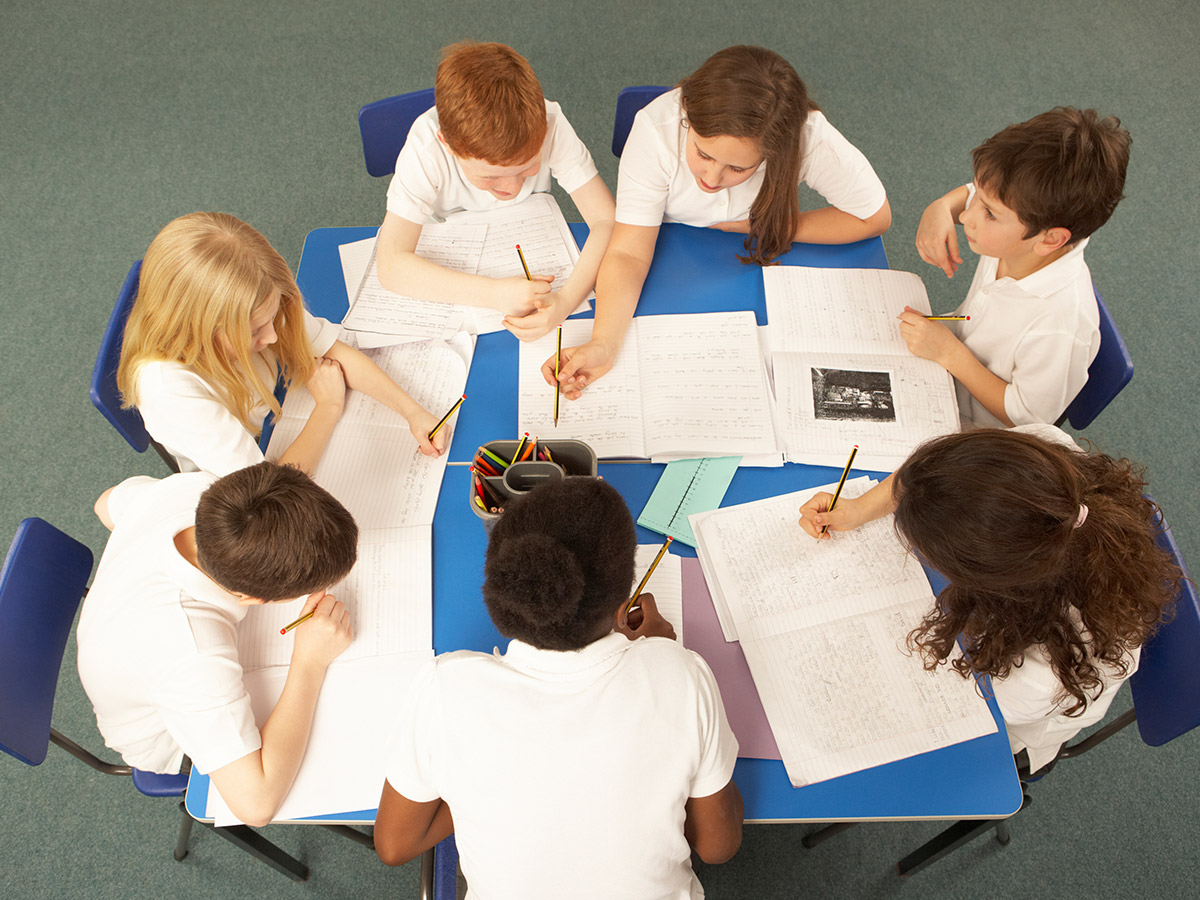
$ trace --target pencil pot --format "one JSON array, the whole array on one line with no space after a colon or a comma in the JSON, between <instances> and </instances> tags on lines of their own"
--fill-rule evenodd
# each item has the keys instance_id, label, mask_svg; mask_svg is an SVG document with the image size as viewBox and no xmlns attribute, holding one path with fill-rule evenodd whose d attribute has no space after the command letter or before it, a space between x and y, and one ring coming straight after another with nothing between
<instances>
[{"instance_id":1,"label":"pencil pot","mask_svg":"<svg viewBox=\"0 0 1200 900\"><path fill-rule=\"evenodd\" d=\"M597 477L597 455L587 443L574 440L537 441L531 450L523 448L522 459L514 461L513 457L522 442L515 440L499 440L487 443L478 449L474 457L479 483L471 478L469 503L473 512L489 527L500 515L505 503L528 492L539 485L570 476Z\"/></svg>"}]
</instances>

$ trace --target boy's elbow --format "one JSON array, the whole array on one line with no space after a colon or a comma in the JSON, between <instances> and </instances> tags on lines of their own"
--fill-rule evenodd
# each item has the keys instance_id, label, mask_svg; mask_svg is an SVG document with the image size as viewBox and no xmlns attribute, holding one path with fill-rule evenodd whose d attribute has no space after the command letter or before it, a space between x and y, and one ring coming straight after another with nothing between
<instances>
[{"instance_id":1,"label":"boy's elbow","mask_svg":"<svg viewBox=\"0 0 1200 900\"><path fill-rule=\"evenodd\" d=\"M867 237L872 237L879 236L886 232L890 227L892 220L892 214L889 201L885 198L884 203L878 211L870 217L864 221L868 232Z\"/></svg>"},{"instance_id":2,"label":"boy's elbow","mask_svg":"<svg viewBox=\"0 0 1200 900\"><path fill-rule=\"evenodd\" d=\"M249 826L255 828L260 828L270 824L278 807L259 802L241 803L227 802L230 810L237 819Z\"/></svg>"},{"instance_id":3,"label":"boy's elbow","mask_svg":"<svg viewBox=\"0 0 1200 900\"><path fill-rule=\"evenodd\" d=\"M374 842L375 850L379 859L388 866L399 866L404 865L421 855L423 851L414 847L411 843L393 840L389 840L388 835L383 834L376 830Z\"/></svg>"},{"instance_id":4,"label":"boy's elbow","mask_svg":"<svg viewBox=\"0 0 1200 900\"><path fill-rule=\"evenodd\" d=\"M739 849L742 841L742 824L739 820L735 826L728 829L722 834L708 835L705 840L699 842L693 848L702 861L708 864L719 864L724 863L732 859Z\"/></svg>"}]
</instances>

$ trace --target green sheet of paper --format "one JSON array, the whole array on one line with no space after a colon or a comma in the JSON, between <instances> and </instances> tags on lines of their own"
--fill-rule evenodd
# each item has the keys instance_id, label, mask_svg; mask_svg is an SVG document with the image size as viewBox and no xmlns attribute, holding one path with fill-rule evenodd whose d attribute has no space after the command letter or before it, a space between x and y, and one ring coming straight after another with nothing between
<instances>
[{"instance_id":1,"label":"green sheet of paper","mask_svg":"<svg viewBox=\"0 0 1200 900\"><path fill-rule=\"evenodd\" d=\"M688 522L688 515L718 508L739 465L741 457L724 457L677 461L669 463L637 521L642 526L684 542L694 547L697 542Z\"/></svg>"}]
</instances>

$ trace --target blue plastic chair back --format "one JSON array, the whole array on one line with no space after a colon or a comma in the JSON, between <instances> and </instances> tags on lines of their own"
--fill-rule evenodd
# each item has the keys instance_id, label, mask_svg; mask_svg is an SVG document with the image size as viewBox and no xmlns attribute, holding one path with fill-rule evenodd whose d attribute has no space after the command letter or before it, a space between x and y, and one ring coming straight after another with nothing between
<instances>
[{"instance_id":1,"label":"blue plastic chair back","mask_svg":"<svg viewBox=\"0 0 1200 900\"><path fill-rule=\"evenodd\" d=\"M363 106L359 111L358 117L365 163L368 173L373 176L389 175L394 172L398 155L405 143L414 120L434 105L436 92L430 88L376 101Z\"/></svg>"},{"instance_id":2,"label":"blue plastic chair back","mask_svg":"<svg viewBox=\"0 0 1200 900\"><path fill-rule=\"evenodd\" d=\"M116 375L121 353L125 324L137 294L142 261L138 260L131 267L119 294L101 341L90 384L90 396L93 403L122 437L138 452L144 452L150 445L150 437L146 430L140 413L134 408L122 408L122 399L117 387Z\"/></svg>"},{"instance_id":3,"label":"blue plastic chair back","mask_svg":"<svg viewBox=\"0 0 1200 900\"><path fill-rule=\"evenodd\" d=\"M25 518L18 527L0 573L0 749L31 765L38 765L45 759L49 741L53 704L63 655L72 624L92 570L93 556L89 548L39 518Z\"/></svg>"},{"instance_id":4,"label":"blue plastic chair back","mask_svg":"<svg viewBox=\"0 0 1200 900\"><path fill-rule=\"evenodd\" d=\"M663 86L631 86L620 91L617 101L612 142L612 151L615 157L621 157L626 142L636 113L654 99L671 88Z\"/></svg>"},{"instance_id":5,"label":"blue plastic chair back","mask_svg":"<svg viewBox=\"0 0 1200 900\"><path fill-rule=\"evenodd\" d=\"M1066 409L1060 423L1065 419L1076 429L1082 429L1088 426L1130 381L1133 376L1133 361L1109 311L1099 292L1095 290L1099 313L1100 346L1097 355L1089 367L1087 381Z\"/></svg>"},{"instance_id":6,"label":"blue plastic chair back","mask_svg":"<svg viewBox=\"0 0 1200 900\"><path fill-rule=\"evenodd\" d=\"M1200 649L1200 599L1171 531L1165 526L1157 539L1160 546L1170 554L1185 576L1179 584L1172 620L1162 625L1142 649L1139 668L1130 679L1139 730L1144 742L1152 746L1159 746L1200 725L1200 666L1195 665Z\"/></svg>"},{"instance_id":7,"label":"blue plastic chair back","mask_svg":"<svg viewBox=\"0 0 1200 900\"><path fill-rule=\"evenodd\" d=\"M453 834L436 845L434 859L434 873L433 900L456 900L458 893L458 872L459 856Z\"/></svg>"}]
</instances>

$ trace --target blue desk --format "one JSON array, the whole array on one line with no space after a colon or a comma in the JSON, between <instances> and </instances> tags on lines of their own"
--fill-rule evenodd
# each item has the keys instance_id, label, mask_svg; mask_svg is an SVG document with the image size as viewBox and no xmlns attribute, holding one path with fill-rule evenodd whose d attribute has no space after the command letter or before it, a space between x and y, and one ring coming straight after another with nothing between
<instances>
[{"instance_id":1,"label":"blue desk","mask_svg":"<svg viewBox=\"0 0 1200 900\"><path fill-rule=\"evenodd\" d=\"M781 761L738 759L734 777L744 797L747 822L818 822L923 819L1000 818L1018 811L1023 799L1000 715L993 700L988 703L999 729L995 734L800 789L791 787ZM434 648L438 653L456 649L489 651L505 642L489 620L480 592L486 537L482 524L467 507L469 474L464 466L480 443L516 433L517 340L506 332L480 336L467 388L468 400L461 410L433 526ZM761 325L765 323L765 301L760 269L737 262L741 236L678 225L664 225L638 310L642 314L753 309ZM337 245L374 235L373 228L317 228L306 240L297 279L314 314L340 321L348 308ZM739 469L722 505L746 502L837 480L841 469L788 464L780 469ZM881 240L877 239L844 246L824 247L797 245L781 260L785 264L836 267L887 268ZM648 463L602 463L601 475L623 493L635 518L647 500L664 467ZM203 818L208 778L194 775L188 793L188 811ZM360 811L306 821L372 822L374 811ZM662 536L638 527L639 543L658 543ZM694 557L694 550L677 543L673 552ZM581 245L586 233L584 226L571 225Z\"/></svg>"}]
</instances>

